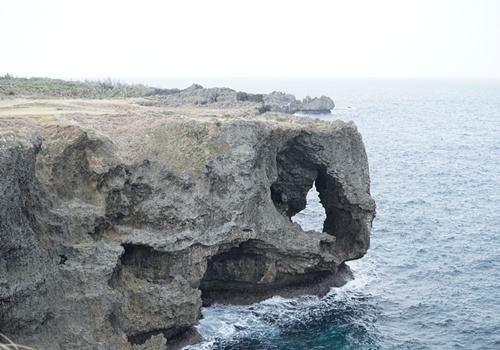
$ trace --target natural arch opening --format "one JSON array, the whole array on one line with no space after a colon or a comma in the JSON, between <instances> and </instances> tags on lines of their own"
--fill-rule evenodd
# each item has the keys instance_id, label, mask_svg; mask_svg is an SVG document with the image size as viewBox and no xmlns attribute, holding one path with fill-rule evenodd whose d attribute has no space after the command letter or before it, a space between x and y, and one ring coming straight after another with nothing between
<instances>
[{"instance_id":1,"label":"natural arch opening","mask_svg":"<svg viewBox=\"0 0 500 350\"><path fill-rule=\"evenodd\" d=\"M335 278L345 266L343 262L361 257L366 251L369 240L364 225L362 209L347 198L347 184L332 166L336 166L319 142L310 140L310 135L305 132L285 143L276 156L277 179L270 187L270 197L277 211L292 221L299 220L301 216L315 217L307 212L294 217L305 209L317 212L312 229L332 235L335 239L317 241L319 254L328 253L319 256L317 265L303 269L297 268L301 259L310 259L302 255L294 256L291 250L282 250L276 246L276 242L270 243L265 239L252 239L228 245L220 245L218 252L207 261L207 268L200 284L204 304L208 305L214 302L247 303L262 300L273 295L279 290L279 295L288 296L299 291L320 295L336 283ZM304 224L304 232L311 229ZM315 240L320 236L315 234ZM294 232L296 236L301 232Z\"/></svg>"},{"instance_id":2,"label":"natural arch opening","mask_svg":"<svg viewBox=\"0 0 500 350\"><path fill-rule=\"evenodd\" d=\"M290 220L299 223L305 232L311 230L322 232L326 216L325 204L320 199L320 190L318 187L318 177L323 177L326 170L324 165L315 161L311 155L319 153L321 149L308 149L311 144L307 139L307 135L303 134L287 142L278 153L276 157L276 161L278 178L272 185L270 189L272 201L279 212L286 215Z\"/></svg>"},{"instance_id":3,"label":"natural arch opening","mask_svg":"<svg viewBox=\"0 0 500 350\"><path fill-rule=\"evenodd\" d=\"M306 199L306 207L291 218L292 221L298 223L302 228L305 231L313 230L319 232L323 232L324 223L326 219L326 214L325 209L321 203L319 196L319 193L316 188L315 182L307 194Z\"/></svg>"},{"instance_id":4,"label":"natural arch opening","mask_svg":"<svg viewBox=\"0 0 500 350\"><path fill-rule=\"evenodd\" d=\"M336 237L336 241L334 250L340 261L356 259L364 255L369 245L369 231L365 228L363 219L364 215L361 208L351 203L346 197L346 190L339 179L328 168L328 164L323 161L321 154L325 150L310 140L308 133L303 133L287 142L278 153L276 158L277 172L277 178L270 188L271 198L277 210L291 220L298 213L305 209L307 205L307 196L314 184L319 196L320 210L324 210L325 214L322 228L319 220L314 230L327 233Z\"/></svg>"}]
</instances>

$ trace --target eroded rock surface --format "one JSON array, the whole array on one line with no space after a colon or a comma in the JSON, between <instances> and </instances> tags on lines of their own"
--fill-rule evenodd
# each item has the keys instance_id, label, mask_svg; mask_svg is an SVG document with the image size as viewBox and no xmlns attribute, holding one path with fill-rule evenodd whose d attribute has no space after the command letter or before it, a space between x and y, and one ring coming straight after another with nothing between
<instances>
[{"instance_id":1,"label":"eroded rock surface","mask_svg":"<svg viewBox=\"0 0 500 350\"><path fill-rule=\"evenodd\" d=\"M294 95L276 91L269 94L265 94L263 98L265 105L269 107L270 110L277 112L292 114L299 112L306 114L330 114L335 105L332 99L326 96L317 97L311 98L310 96L306 96L302 101L296 99Z\"/></svg>"},{"instance_id":2,"label":"eroded rock surface","mask_svg":"<svg viewBox=\"0 0 500 350\"><path fill-rule=\"evenodd\" d=\"M154 98L142 103L150 105L169 107L192 106L200 107L223 108L223 109L234 108L253 110L263 113L270 111L291 114L299 112L307 114L329 114L335 105L332 99L326 96L316 97L312 98L307 95L302 101L297 99L294 95L275 91L269 94L253 94L242 92L238 92L228 88L204 88L200 85L194 84L185 90L173 89L152 89L146 94Z\"/></svg>"},{"instance_id":3,"label":"eroded rock surface","mask_svg":"<svg viewBox=\"0 0 500 350\"><path fill-rule=\"evenodd\" d=\"M319 114L330 113L334 107L334 103L332 99L326 96L316 97L312 98L307 95L303 100L299 111L308 114Z\"/></svg>"},{"instance_id":4,"label":"eroded rock surface","mask_svg":"<svg viewBox=\"0 0 500 350\"><path fill-rule=\"evenodd\" d=\"M3 117L0 121L0 331L16 341L42 349L156 349L173 348L199 340L193 327L201 317L201 306L216 301L249 303L275 295L290 296L305 293L325 294L331 286L341 285L351 276L344 261L361 258L369 247L369 236L376 205L371 198L367 159L360 134L352 123L313 121L307 118L268 113L250 118L236 118L220 115L180 115L174 110L172 115L144 113L140 115L95 116L76 114L59 115L49 120L24 117ZM305 207L307 191L315 185L327 215L323 232L304 231L289 219Z\"/></svg>"}]
</instances>

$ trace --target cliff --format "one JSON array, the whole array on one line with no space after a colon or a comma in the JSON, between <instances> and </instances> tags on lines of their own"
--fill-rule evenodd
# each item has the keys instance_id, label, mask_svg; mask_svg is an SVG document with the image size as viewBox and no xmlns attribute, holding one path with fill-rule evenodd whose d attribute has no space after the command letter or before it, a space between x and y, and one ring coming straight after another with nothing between
<instances>
[{"instance_id":1,"label":"cliff","mask_svg":"<svg viewBox=\"0 0 500 350\"><path fill-rule=\"evenodd\" d=\"M242 105L235 109L198 109L191 106L164 107L155 100L111 101L64 100L47 102L9 101L3 104L0 118L0 331L15 341L41 349L107 349L176 348L190 341L199 340L193 327L201 317L201 305L215 302L250 303L275 295L290 296L304 293L325 294L331 286L340 286L351 276L345 261L362 257L369 247L369 234L376 207L369 193L368 163L361 137L352 123L315 121L308 118L261 112L252 105ZM322 232L304 231L289 219L306 207L306 193L315 184L327 215Z\"/></svg>"}]
</instances>

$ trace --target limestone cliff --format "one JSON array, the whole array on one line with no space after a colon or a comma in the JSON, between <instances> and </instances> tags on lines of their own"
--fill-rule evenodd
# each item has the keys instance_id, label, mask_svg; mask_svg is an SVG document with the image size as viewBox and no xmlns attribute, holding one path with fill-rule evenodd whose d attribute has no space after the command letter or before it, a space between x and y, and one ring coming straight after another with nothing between
<instances>
[{"instance_id":1,"label":"limestone cliff","mask_svg":"<svg viewBox=\"0 0 500 350\"><path fill-rule=\"evenodd\" d=\"M133 112L120 110L114 114L63 113L47 116L3 116L0 120L0 331L16 341L42 349L105 349L154 348L177 347L185 340L196 338L193 328L201 317L201 306L216 301L249 303L275 295L291 296L300 293L325 294L332 285L342 285L349 276L345 261L362 257L369 247L369 237L375 206L370 194L367 158L361 137L352 123L314 121L308 118L269 113L242 117L230 111L152 111L143 106ZM327 215L323 232L304 231L289 219L306 207L306 193L315 184Z\"/></svg>"}]
</instances>

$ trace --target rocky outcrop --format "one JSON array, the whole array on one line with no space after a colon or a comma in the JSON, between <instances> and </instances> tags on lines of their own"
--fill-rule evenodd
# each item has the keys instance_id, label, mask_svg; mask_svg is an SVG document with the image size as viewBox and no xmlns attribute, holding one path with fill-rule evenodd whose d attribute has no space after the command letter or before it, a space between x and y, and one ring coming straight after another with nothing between
<instances>
[{"instance_id":1,"label":"rocky outcrop","mask_svg":"<svg viewBox=\"0 0 500 350\"><path fill-rule=\"evenodd\" d=\"M330 113L335 106L333 101L330 97L322 96L319 98L315 97L313 98L306 96L303 100L300 108L300 112L307 114L321 114Z\"/></svg>"},{"instance_id":2,"label":"rocky outcrop","mask_svg":"<svg viewBox=\"0 0 500 350\"><path fill-rule=\"evenodd\" d=\"M270 110L277 112L292 114L299 112L306 114L329 114L335 105L331 98L324 96L312 98L308 96L301 101L296 99L294 95L274 91L270 94L264 95L264 103L270 107Z\"/></svg>"},{"instance_id":3,"label":"rocky outcrop","mask_svg":"<svg viewBox=\"0 0 500 350\"><path fill-rule=\"evenodd\" d=\"M9 117L0 120L0 331L16 341L42 349L109 349L174 348L199 340L193 327L202 316L200 306L217 301L249 303L275 295L291 296L303 293L325 294L331 286L343 284L351 276L344 262L362 257L369 247L369 236L375 205L369 193L370 188L367 159L360 134L352 123L313 121L307 118L267 113L254 119L147 114L118 116L62 115L45 122L39 118ZM304 231L289 219L305 207L307 191L316 186L327 215L322 232Z\"/></svg>"},{"instance_id":4,"label":"rocky outcrop","mask_svg":"<svg viewBox=\"0 0 500 350\"><path fill-rule=\"evenodd\" d=\"M194 84L184 90L172 89L156 89L150 90L147 95L151 98L141 103L151 106L159 106L173 108L184 106L195 107L207 107L221 109L250 108L257 109L262 108L263 99L261 95L250 94L233 90L228 88L204 88L200 85Z\"/></svg>"},{"instance_id":5,"label":"rocky outcrop","mask_svg":"<svg viewBox=\"0 0 500 350\"><path fill-rule=\"evenodd\" d=\"M265 95L264 102L267 105L271 107L269 108L273 111L282 113L293 114L300 110L301 105L300 101L296 99L294 95L281 92L274 91L274 92Z\"/></svg>"},{"instance_id":6,"label":"rocky outcrop","mask_svg":"<svg viewBox=\"0 0 500 350\"><path fill-rule=\"evenodd\" d=\"M275 91L269 94L252 94L244 92L240 92L227 88L204 88L200 85L194 84L188 88L183 90L175 89L151 89L147 91L145 95L153 98L148 101L142 102L150 106L157 105L165 107L196 106L201 106L224 109L237 108L252 108L262 113L270 111L289 114L293 114L299 112L306 114L329 114L335 105L331 98L324 96L312 98L308 96L301 101L296 99L294 95Z\"/></svg>"}]
</instances>

